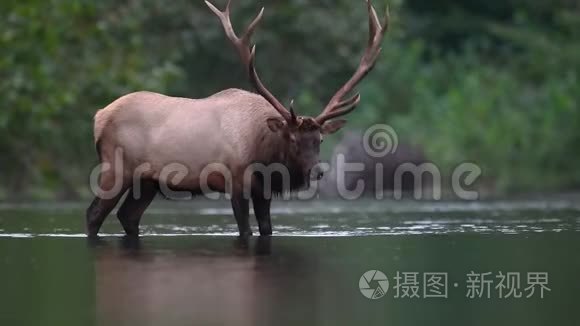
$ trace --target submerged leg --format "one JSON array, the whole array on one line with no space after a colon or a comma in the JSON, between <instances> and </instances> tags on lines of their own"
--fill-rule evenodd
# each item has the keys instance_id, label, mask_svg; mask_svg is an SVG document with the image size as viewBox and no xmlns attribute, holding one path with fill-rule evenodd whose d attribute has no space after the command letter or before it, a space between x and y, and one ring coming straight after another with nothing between
<instances>
[{"instance_id":1,"label":"submerged leg","mask_svg":"<svg viewBox=\"0 0 580 326\"><path fill-rule=\"evenodd\" d=\"M265 199L263 195L255 193L252 198L255 215L259 226L259 231L261 236L268 236L272 235L272 229L270 211L271 203L271 199Z\"/></svg>"},{"instance_id":2,"label":"submerged leg","mask_svg":"<svg viewBox=\"0 0 580 326\"><path fill-rule=\"evenodd\" d=\"M96 237L104 221L117 204L129 187L129 183L127 180L123 180L123 175L119 176L112 170L102 171L99 181L99 185L98 194L86 212L86 232L89 237Z\"/></svg>"},{"instance_id":3,"label":"submerged leg","mask_svg":"<svg viewBox=\"0 0 580 326\"><path fill-rule=\"evenodd\" d=\"M143 214L155 197L158 191L158 185L156 182L148 180L141 180L139 185L140 187L140 192L134 187L131 188L125 200L119 210L117 216L128 236L139 236L139 225Z\"/></svg>"},{"instance_id":4,"label":"submerged leg","mask_svg":"<svg viewBox=\"0 0 580 326\"><path fill-rule=\"evenodd\" d=\"M247 237L252 235L249 223L249 200L245 198L242 191L233 192L231 201L234 214L238 226L239 232L241 237Z\"/></svg>"},{"instance_id":5,"label":"submerged leg","mask_svg":"<svg viewBox=\"0 0 580 326\"><path fill-rule=\"evenodd\" d=\"M102 225L106 218L114 208L123 195L125 191L121 191L120 193L113 198L109 199L104 199L97 197L95 198L90 206L87 211L86 218L86 232L89 237L96 237Z\"/></svg>"}]
</instances>

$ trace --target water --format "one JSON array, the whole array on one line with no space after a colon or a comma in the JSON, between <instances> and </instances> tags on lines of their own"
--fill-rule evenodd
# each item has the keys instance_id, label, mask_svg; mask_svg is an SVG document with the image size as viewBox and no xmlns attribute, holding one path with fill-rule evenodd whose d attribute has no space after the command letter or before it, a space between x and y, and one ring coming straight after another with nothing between
<instances>
[{"instance_id":1,"label":"water","mask_svg":"<svg viewBox=\"0 0 580 326\"><path fill-rule=\"evenodd\" d=\"M275 235L272 239L255 237L246 242L237 239L235 222L226 204L209 202L155 203L143 219L143 236L137 241L123 238L116 218L109 217L100 241L90 241L83 236L83 205L72 204L34 205L0 205L0 325L297 325L386 325L477 325L506 324L515 325L578 324L577 298L579 293L580 205L569 200L462 203L361 202L347 203L338 202L278 203L273 207ZM380 270L388 277L389 285L384 296L375 300L365 298L359 288L361 275L370 270ZM500 298L497 275L512 272L520 276L521 298ZM446 298L426 298L423 285L429 273L446 274ZM491 272L489 297L484 285L481 298L473 297L468 274L473 272L477 274ZM544 298L540 298L539 287L531 298L527 298L528 274L536 272L548 276ZM409 272L406 288L402 277L397 296L397 273ZM420 298L402 298L404 290ZM379 284L376 280L368 284L375 290Z\"/></svg>"}]
</instances>

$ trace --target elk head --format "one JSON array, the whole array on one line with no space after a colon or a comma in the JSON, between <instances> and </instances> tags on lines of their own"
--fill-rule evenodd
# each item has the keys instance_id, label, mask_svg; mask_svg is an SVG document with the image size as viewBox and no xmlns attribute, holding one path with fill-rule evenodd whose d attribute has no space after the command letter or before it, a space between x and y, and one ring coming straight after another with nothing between
<instances>
[{"instance_id":1,"label":"elk head","mask_svg":"<svg viewBox=\"0 0 580 326\"><path fill-rule=\"evenodd\" d=\"M288 109L264 86L259 77L255 65L255 59L256 47L251 45L251 37L262 18L264 11L264 7L247 28L242 36L238 37L233 28L230 18L230 8L231 0L228 0L225 10L220 11L208 1L204 1L221 21L227 37L234 45L250 78L251 82L257 93L264 97L276 110L280 114L280 118L272 118L267 121L267 125L272 132L281 134L288 142L288 155L292 164L301 167L304 176L310 176L319 179L323 176L320 169L313 169L319 162L320 145L324 135L334 133L341 129L347 122L343 119L336 119L353 111L359 103L361 98L358 93L351 97L347 97L355 87L373 68L381 51L381 42L388 28L389 18L388 9L386 12L384 22L381 23L370 0L365 0L367 4L369 17L369 37L368 44L358 67L353 75L335 94L317 117L299 116L295 113L292 102Z\"/></svg>"}]
</instances>

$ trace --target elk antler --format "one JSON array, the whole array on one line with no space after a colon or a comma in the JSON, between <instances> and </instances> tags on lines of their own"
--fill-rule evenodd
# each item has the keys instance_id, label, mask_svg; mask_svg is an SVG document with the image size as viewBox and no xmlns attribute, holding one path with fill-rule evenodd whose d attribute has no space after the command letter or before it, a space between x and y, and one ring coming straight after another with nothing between
<instances>
[{"instance_id":1,"label":"elk antler","mask_svg":"<svg viewBox=\"0 0 580 326\"><path fill-rule=\"evenodd\" d=\"M233 28L230 18L230 8L231 0L229 0L224 11L220 11L212 4L206 0L205 3L214 13L220 19L227 37L233 44L237 50L240 57L250 78L251 83L258 93L266 99L282 116L289 124L295 122L295 115L290 113L268 90L263 84L260 79L255 68L255 45L250 48L251 37L255 29L262 18L264 11L264 7L250 24L241 38L237 36Z\"/></svg>"},{"instance_id":2,"label":"elk antler","mask_svg":"<svg viewBox=\"0 0 580 326\"><path fill-rule=\"evenodd\" d=\"M346 95L351 92L354 88L373 68L381 51L380 45L385 33L388 29L389 21L389 12L387 7L384 23L382 25L370 0L364 0L367 2L369 18L369 36L368 45L357 69L351 79L339 89L316 120L320 125L329 120L349 113L354 110L360 101L360 95L358 93L349 99L343 100Z\"/></svg>"}]
</instances>

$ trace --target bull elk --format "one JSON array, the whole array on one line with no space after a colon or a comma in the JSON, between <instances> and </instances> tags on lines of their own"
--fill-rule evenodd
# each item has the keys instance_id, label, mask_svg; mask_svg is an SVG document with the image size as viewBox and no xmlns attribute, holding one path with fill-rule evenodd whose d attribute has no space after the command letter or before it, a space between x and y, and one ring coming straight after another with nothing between
<instances>
[{"instance_id":1,"label":"bull elk","mask_svg":"<svg viewBox=\"0 0 580 326\"><path fill-rule=\"evenodd\" d=\"M186 190L194 194L202 193L202 175L204 168L212 164L219 164L227 168L231 180L220 174L213 173L203 180L212 192L229 193L240 236L252 235L249 223L249 202L251 198L261 235L272 235L270 212L271 198L265 193L279 193L298 190L307 186L312 178L322 178L322 173L317 169L322 136L336 132L345 125L346 121L338 118L352 112L362 99L359 94L347 97L361 80L373 69L381 50L380 45L388 26L388 10L382 23L370 1L366 0L369 14L369 38L367 47L355 73L336 93L317 117L297 116L291 103L288 109L265 87L259 77L255 67L256 47L251 45L251 37L263 16L263 8L240 38L233 29L230 18L230 0L223 12L209 2L204 2L219 19L229 40L235 47L257 94L238 89L228 89L203 99L176 98L149 92L138 92L125 95L96 113L94 129L95 144L103 167L100 173L96 197L87 211L87 232L89 236L96 236L105 219L127 191L128 193L117 215L127 235L138 235L141 216L164 184L170 189ZM251 178L244 177L256 162L265 166L276 164L286 168L290 176L288 184L272 177L268 184L262 175L250 171ZM169 180L162 173L163 167L178 162L187 167L187 175L179 181ZM135 182L135 171L144 164L148 167ZM122 168L115 167L114 162L119 152L121 148ZM104 191L116 188L113 196L105 196Z\"/></svg>"}]
</instances>

